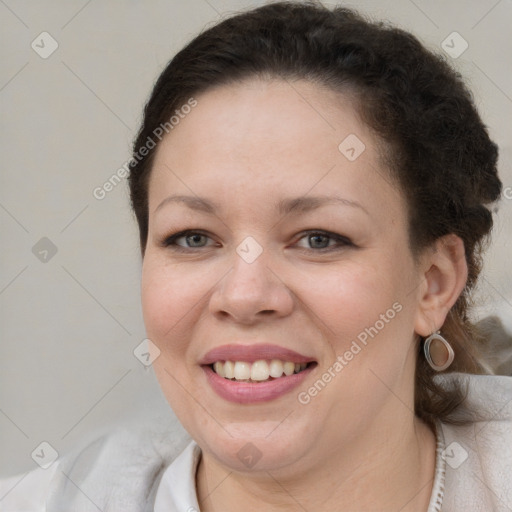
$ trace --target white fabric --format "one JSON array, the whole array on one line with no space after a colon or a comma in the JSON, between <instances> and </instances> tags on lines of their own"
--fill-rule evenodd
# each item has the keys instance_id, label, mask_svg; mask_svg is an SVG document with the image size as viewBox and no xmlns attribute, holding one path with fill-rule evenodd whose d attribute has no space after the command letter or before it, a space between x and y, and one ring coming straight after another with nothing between
<instances>
[{"instance_id":1,"label":"white fabric","mask_svg":"<svg viewBox=\"0 0 512 512\"><path fill-rule=\"evenodd\" d=\"M197 499L195 484L195 477L198 463L201 457L201 451L198 445L192 441L177 459L167 468L162 477L157 493L154 506L154 512L168 512L172 511L195 512L199 512L200 508Z\"/></svg>"},{"instance_id":2,"label":"white fabric","mask_svg":"<svg viewBox=\"0 0 512 512\"><path fill-rule=\"evenodd\" d=\"M45 470L39 469L5 479L0 480L0 512L45 512L46 508L45 501L51 482L58 468L58 464L54 463L51 467Z\"/></svg>"},{"instance_id":3,"label":"white fabric","mask_svg":"<svg viewBox=\"0 0 512 512\"><path fill-rule=\"evenodd\" d=\"M469 381L468 405L470 409L478 412L482 417L466 427L442 424L447 451L447 455L451 454L450 446L457 451L458 446L451 443L458 443L467 453L467 459L457 468L451 466L447 457L443 512L460 511L512 512L512 377L480 376L472 376Z\"/></svg>"},{"instance_id":4,"label":"white fabric","mask_svg":"<svg viewBox=\"0 0 512 512\"><path fill-rule=\"evenodd\" d=\"M195 469L200 456L200 450L183 431L177 427L170 417L154 418L147 424L131 426L116 431L62 457L47 470L39 469L0 481L0 512L6 512L163 512L199 512L195 490ZM448 385L453 380L467 379L469 383L468 408L481 416L466 427L439 423L436 475L429 512L510 512L512 508L512 377L496 376L467 376L460 374L447 374L436 377Z\"/></svg>"},{"instance_id":5,"label":"white fabric","mask_svg":"<svg viewBox=\"0 0 512 512\"><path fill-rule=\"evenodd\" d=\"M201 450L195 442L191 442L181 455L167 468L162 477L155 500L154 512L184 511L189 512L199 512L200 508L197 498L195 483L197 467L201 457ZM427 512L439 512L443 496L445 472L445 461L443 457L444 439L442 432L438 426L437 439L435 477L429 506Z\"/></svg>"}]
</instances>

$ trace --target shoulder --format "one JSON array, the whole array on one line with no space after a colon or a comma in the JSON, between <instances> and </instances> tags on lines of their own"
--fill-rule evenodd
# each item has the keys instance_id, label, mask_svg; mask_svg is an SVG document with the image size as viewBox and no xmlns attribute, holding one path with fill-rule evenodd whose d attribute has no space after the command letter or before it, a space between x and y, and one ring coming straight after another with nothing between
<instances>
[{"instance_id":1,"label":"shoulder","mask_svg":"<svg viewBox=\"0 0 512 512\"><path fill-rule=\"evenodd\" d=\"M455 385L460 385L467 389L467 395L465 400L461 407L462 411L472 418L472 422L497 423L501 422L510 423L512 420L512 376L494 375L477 375L461 373L449 373L438 375L433 379L444 387L449 387Z\"/></svg>"},{"instance_id":2,"label":"shoulder","mask_svg":"<svg viewBox=\"0 0 512 512\"><path fill-rule=\"evenodd\" d=\"M190 441L189 437L175 419L169 415L162 415L118 426L65 454L46 470L39 469L0 481L0 510L20 512L26 510L31 512L38 511L53 512L67 510L89 510L92 501L103 510L120 510L129 511L142 510L148 499L155 492L162 472L171 463Z\"/></svg>"},{"instance_id":3,"label":"shoulder","mask_svg":"<svg viewBox=\"0 0 512 512\"><path fill-rule=\"evenodd\" d=\"M448 385L453 382L460 382L467 386L467 399L462 407L472 420L463 425L440 423L445 446L443 456L446 463L445 488L445 510L510 510L512 506L512 481L510 477L512 473L512 377L505 376L485 375L448 374L437 377Z\"/></svg>"}]
</instances>

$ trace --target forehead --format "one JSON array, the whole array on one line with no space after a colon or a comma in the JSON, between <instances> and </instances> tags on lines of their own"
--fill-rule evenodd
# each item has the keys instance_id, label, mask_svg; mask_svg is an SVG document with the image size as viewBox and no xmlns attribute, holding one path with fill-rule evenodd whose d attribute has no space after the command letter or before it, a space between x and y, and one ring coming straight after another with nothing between
<instances>
[{"instance_id":1,"label":"forehead","mask_svg":"<svg viewBox=\"0 0 512 512\"><path fill-rule=\"evenodd\" d=\"M254 79L218 87L207 91L196 98L197 105L172 131L161 146L178 147L197 150L187 157L199 156L206 152L219 157L242 157L249 149L252 155L259 153L269 158L277 156L289 149L298 154L306 154L317 159L333 153L342 139L348 135L358 133L360 138L367 139L373 136L368 128L358 119L354 95L345 95L306 81L264 80Z\"/></svg>"},{"instance_id":2,"label":"forehead","mask_svg":"<svg viewBox=\"0 0 512 512\"><path fill-rule=\"evenodd\" d=\"M238 200L247 203L248 195L261 202L277 204L283 196L300 196L312 191L323 194L335 191L344 192L347 197L360 195L363 190L366 195L377 195L389 201L396 192L396 187L390 186L387 171L380 165L380 157L374 134L359 118L353 98L305 81L253 80L216 88L196 97L197 105L160 143L155 157L149 191L150 211L154 209L168 194L178 192L218 197L222 200ZM387 181L389 190L382 190ZM237 191L236 196L229 191Z\"/></svg>"}]
</instances>

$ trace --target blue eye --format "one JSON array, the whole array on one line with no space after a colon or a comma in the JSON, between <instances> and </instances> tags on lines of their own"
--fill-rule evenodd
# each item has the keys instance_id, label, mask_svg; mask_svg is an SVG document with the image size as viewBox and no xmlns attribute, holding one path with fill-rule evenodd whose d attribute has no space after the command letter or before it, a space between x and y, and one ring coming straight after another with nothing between
<instances>
[{"instance_id":1,"label":"blue eye","mask_svg":"<svg viewBox=\"0 0 512 512\"><path fill-rule=\"evenodd\" d=\"M174 249L179 250L195 249L205 247L205 245L201 245L201 242L209 238L207 235L201 232L197 231L185 230L187 231L182 231L168 237L164 240L163 245L166 247L172 246ZM176 242L181 239L185 239L185 243L191 245L183 245Z\"/></svg>"},{"instance_id":2,"label":"blue eye","mask_svg":"<svg viewBox=\"0 0 512 512\"><path fill-rule=\"evenodd\" d=\"M319 252L327 252L340 249L344 247L353 245L349 239L343 236L324 231L314 231L305 232L299 240L307 239L311 247L299 247L300 250ZM200 231L186 230L172 235L166 238L161 244L165 247L170 247L174 250L181 251L189 251L195 249L201 249L209 246L206 243L208 239L212 240L208 235ZM182 239L185 239L185 244L177 242Z\"/></svg>"},{"instance_id":3,"label":"blue eye","mask_svg":"<svg viewBox=\"0 0 512 512\"><path fill-rule=\"evenodd\" d=\"M303 235L300 240L307 239L311 247L305 248L306 250L311 249L315 252L326 252L339 249L345 246L353 245L349 239L340 235L324 231L310 231ZM335 243L333 244L329 245L331 241Z\"/></svg>"}]
</instances>

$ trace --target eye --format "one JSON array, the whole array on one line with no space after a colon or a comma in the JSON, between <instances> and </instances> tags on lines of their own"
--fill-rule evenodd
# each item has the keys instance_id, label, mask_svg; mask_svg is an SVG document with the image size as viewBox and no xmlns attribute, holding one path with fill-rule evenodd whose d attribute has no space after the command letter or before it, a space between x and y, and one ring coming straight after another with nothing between
<instances>
[{"instance_id":1,"label":"eye","mask_svg":"<svg viewBox=\"0 0 512 512\"><path fill-rule=\"evenodd\" d=\"M166 247L171 247L176 250L198 249L208 246L203 244L210 237L206 234L200 231L187 230L179 232L168 237L163 241L162 245ZM185 244L177 242L182 239L185 241Z\"/></svg>"},{"instance_id":2,"label":"eye","mask_svg":"<svg viewBox=\"0 0 512 512\"><path fill-rule=\"evenodd\" d=\"M299 241L305 239L310 246L305 248L306 250L311 249L315 250L317 252L326 252L340 249L344 247L353 245L349 239L341 235L336 234L324 231L309 231L301 237ZM304 247L300 248L304 250Z\"/></svg>"},{"instance_id":3,"label":"eye","mask_svg":"<svg viewBox=\"0 0 512 512\"><path fill-rule=\"evenodd\" d=\"M344 236L329 232L316 230L304 232L299 241L306 239L309 247L299 247L300 250L319 252L327 252L340 249L347 246L353 246L352 242ZM177 251L186 251L208 247L207 240L211 239L208 234L198 230L184 230L169 236L162 242L162 246L171 248ZM209 244L210 246L215 244Z\"/></svg>"}]
</instances>

